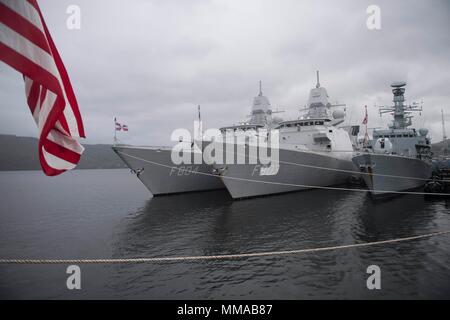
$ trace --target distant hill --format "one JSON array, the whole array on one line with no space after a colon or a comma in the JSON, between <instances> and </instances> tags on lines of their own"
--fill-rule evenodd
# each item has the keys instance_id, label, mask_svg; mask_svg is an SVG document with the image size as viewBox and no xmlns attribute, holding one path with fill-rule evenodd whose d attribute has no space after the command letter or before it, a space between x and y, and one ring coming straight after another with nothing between
<instances>
[{"instance_id":1,"label":"distant hill","mask_svg":"<svg viewBox=\"0 0 450 320\"><path fill-rule=\"evenodd\" d=\"M39 170L41 169L38 157L38 139L30 137L20 137L12 135L4 135L0 134L0 171L21 170ZM127 168L124 164L112 150L111 145L101 144L90 145L84 143L85 151L76 169L102 169ZM441 156L443 150L444 142L442 141L432 145L432 150L435 157ZM446 140L447 145L450 145L450 139Z\"/></svg>"},{"instance_id":2,"label":"distant hill","mask_svg":"<svg viewBox=\"0 0 450 320\"><path fill-rule=\"evenodd\" d=\"M434 153L434 157L438 157L442 155L445 149L444 147L446 147L447 149L447 154L450 154L450 150L448 150L449 145L450 147L450 139L446 139L448 140L438 142L433 144L432 145L432 152Z\"/></svg>"},{"instance_id":3,"label":"distant hill","mask_svg":"<svg viewBox=\"0 0 450 320\"><path fill-rule=\"evenodd\" d=\"M0 135L0 171L19 170L39 170L41 169L38 157L38 141L36 138L28 137L20 137L12 135ZM111 145L101 144L90 145L88 144L83 144L85 150L77 167L77 169L100 169L127 168L124 164L112 150Z\"/></svg>"}]
</instances>

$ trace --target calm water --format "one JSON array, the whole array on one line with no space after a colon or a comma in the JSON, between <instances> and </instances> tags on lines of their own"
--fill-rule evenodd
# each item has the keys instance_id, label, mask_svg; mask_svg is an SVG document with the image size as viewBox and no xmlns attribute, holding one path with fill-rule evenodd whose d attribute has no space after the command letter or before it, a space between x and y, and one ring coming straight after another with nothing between
<instances>
[{"instance_id":1,"label":"calm water","mask_svg":"<svg viewBox=\"0 0 450 320\"><path fill-rule=\"evenodd\" d=\"M450 229L450 205L441 199L426 199L422 196L408 196L376 202L362 192L311 191L233 202L224 191L218 191L158 198L152 198L146 189L126 170L79 170L54 178L47 178L40 172L0 172L0 258L106 258L207 255L309 248L397 238ZM381 298L450 298L450 234L433 238L380 246L316 253L222 261L172 262L129 265L81 265L82 289L70 291L66 288L66 265L0 265L0 298L20 298L67 299L80 298L223 299L250 298L254 299ZM381 267L381 290L369 291L366 287L366 268L373 263Z\"/></svg>"}]
</instances>

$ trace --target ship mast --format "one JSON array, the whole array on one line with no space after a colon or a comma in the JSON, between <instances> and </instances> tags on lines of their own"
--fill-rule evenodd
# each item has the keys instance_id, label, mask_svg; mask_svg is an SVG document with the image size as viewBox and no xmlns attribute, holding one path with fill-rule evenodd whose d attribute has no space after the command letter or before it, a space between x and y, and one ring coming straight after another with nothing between
<instances>
[{"instance_id":1,"label":"ship mast","mask_svg":"<svg viewBox=\"0 0 450 320\"><path fill-rule=\"evenodd\" d=\"M404 97L406 82L395 82L391 84L392 90L394 96L393 100L394 104L393 106L383 106L379 108L380 115L385 113L389 113L393 114L394 118L392 125L389 126L390 129L405 129L412 124L411 120L412 116L410 114L413 112L422 112L422 106L419 107L417 104L407 105L404 104L405 99Z\"/></svg>"},{"instance_id":2,"label":"ship mast","mask_svg":"<svg viewBox=\"0 0 450 320\"><path fill-rule=\"evenodd\" d=\"M443 142L442 152L443 156L447 156L449 152L449 145L447 141L447 138L445 125L445 121L443 109L441 109L442 124Z\"/></svg>"}]
</instances>

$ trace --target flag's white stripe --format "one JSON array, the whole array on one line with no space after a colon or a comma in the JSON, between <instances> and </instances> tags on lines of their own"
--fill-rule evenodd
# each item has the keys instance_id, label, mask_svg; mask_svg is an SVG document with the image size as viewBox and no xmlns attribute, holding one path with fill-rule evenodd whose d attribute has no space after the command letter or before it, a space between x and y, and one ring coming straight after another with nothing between
<instances>
[{"instance_id":1,"label":"flag's white stripe","mask_svg":"<svg viewBox=\"0 0 450 320\"><path fill-rule=\"evenodd\" d=\"M48 136L48 140L49 140L74 152L79 154L83 154L84 148L80 143L79 145L78 141L70 137L64 135L60 133L56 130L51 130L51 131Z\"/></svg>"},{"instance_id":2,"label":"flag's white stripe","mask_svg":"<svg viewBox=\"0 0 450 320\"><path fill-rule=\"evenodd\" d=\"M64 116L68 125L70 131L70 135L74 136L75 137L80 137L80 134L78 129L78 125L76 121L75 114L74 116L73 110L66 97L66 107L64 110ZM65 96L65 92L63 87L64 94Z\"/></svg>"},{"instance_id":3,"label":"flag's white stripe","mask_svg":"<svg viewBox=\"0 0 450 320\"><path fill-rule=\"evenodd\" d=\"M39 91L39 95L34 109L33 116L33 117L35 121L37 126L39 127L39 123L40 107L40 87Z\"/></svg>"},{"instance_id":4,"label":"flag's white stripe","mask_svg":"<svg viewBox=\"0 0 450 320\"><path fill-rule=\"evenodd\" d=\"M54 61L53 57L30 41L18 33L1 23L0 24L0 42L9 47L26 58L30 60L38 65L53 75L58 79L61 87L61 80Z\"/></svg>"},{"instance_id":5,"label":"flag's white stripe","mask_svg":"<svg viewBox=\"0 0 450 320\"><path fill-rule=\"evenodd\" d=\"M66 131L63 127L59 119L55 124L55 127L62 132L62 133L66 135L70 135L69 132Z\"/></svg>"},{"instance_id":6,"label":"flag's white stripe","mask_svg":"<svg viewBox=\"0 0 450 320\"><path fill-rule=\"evenodd\" d=\"M44 146L42 146L42 149L43 155L48 165L55 169L60 170L68 170L72 169L76 167L76 164L74 164L58 157L50 153L45 150Z\"/></svg>"},{"instance_id":7,"label":"flag's white stripe","mask_svg":"<svg viewBox=\"0 0 450 320\"><path fill-rule=\"evenodd\" d=\"M70 131L71 135L76 137L80 136L75 116L67 98L62 81L58 72L52 56L13 30L0 23L0 41L14 50L45 69L55 76L58 80L66 102L66 106L64 110L64 115Z\"/></svg>"},{"instance_id":8,"label":"flag's white stripe","mask_svg":"<svg viewBox=\"0 0 450 320\"><path fill-rule=\"evenodd\" d=\"M55 76L58 80L66 102L66 108L64 109L64 113L71 135L78 137L80 136L76 119L71 106L68 101L64 87L58 71L54 62L53 57L30 41L5 25L0 23L0 41L28 59L39 65Z\"/></svg>"},{"instance_id":9,"label":"flag's white stripe","mask_svg":"<svg viewBox=\"0 0 450 320\"><path fill-rule=\"evenodd\" d=\"M41 133L44 126L45 126L49 114L53 108L57 97L54 93L48 90L47 90L43 101L41 105L39 116L38 126L39 128L39 133Z\"/></svg>"},{"instance_id":10,"label":"flag's white stripe","mask_svg":"<svg viewBox=\"0 0 450 320\"><path fill-rule=\"evenodd\" d=\"M37 125L38 125L39 119L39 111L40 109L38 104L35 108L35 109L33 113L33 117Z\"/></svg>"},{"instance_id":11,"label":"flag's white stripe","mask_svg":"<svg viewBox=\"0 0 450 320\"><path fill-rule=\"evenodd\" d=\"M32 115L37 125L38 125L39 121L40 101L40 94L41 86L39 86L38 93L38 97L35 105L33 106L28 105L31 109L32 107L34 111L33 111ZM34 81L27 77L24 77L25 83L25 88L27 101L28 101L31 89L31 88L33 85Z\"/></svg>"},{"instance_id":12,"label":"flag's white stripe","mask_svg":"<svg viewBox=\"0 0 450 320\"><path fill-rule=\"evenodd\" d=\"M10 0L0 0L0 2L26 19L45 34L44 31L43 25L38 12L28 1Z\"/></svg>"}]
</instances>

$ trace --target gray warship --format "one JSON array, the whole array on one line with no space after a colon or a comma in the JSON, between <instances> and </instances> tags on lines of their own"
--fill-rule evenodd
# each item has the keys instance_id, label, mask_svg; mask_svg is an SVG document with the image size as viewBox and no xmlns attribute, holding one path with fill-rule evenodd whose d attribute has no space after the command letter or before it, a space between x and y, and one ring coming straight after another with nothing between
<instances>
[{"instance_id":1,"label":"gray warship","mask_svg":"<svg viewBox=\"0 0 450 320\"><path fill-rule=\"evenodd\" d=\"M373 131L373 138L369 140L364 151L357 153L352 160L362 175L365 183L373 195L385 195L396 192L416 189L422 187L432 175L432 157L430 140L427 136L429 131L423 128L418 130L411 128L412 122L412 112L422 112L422 107L416 104L404 105L404 97L406 82L395 82L391 84L393 95L394 106L380 107L379 114L389 113L393 115L393 123L386 129Z\"/></svg>"},{"instance_id":2,"label":"gray warship","mask_svg":"<svg viewBox=\"0 0 450 320\"><path fill-rule=\"evenodd\" d=\"M113 150L147 188L153 196L158 196L191 192L206 191L225 188L219 176L213 174L213 170L212 166L204 161L202 155L204 147L209 142L205 141L187 141L183 142L183 153L187 154L192 159L199 156L203 161L198 164L174 164L172 160L172 147L138 146L134 146L119 144L112 145ZM260 82L260 91L258 96L254 97L249 121L242 123L234 128L240 128L239 130L235 130L233 134L237 134L246 128L257 127L265 127L269 122L278 121L276 117L272 118L272 111L268 98L262 95L261 86Z\"/></svg>"},{"instance_id":3,"label":"gray warship","mask_svg":"<svg viewBox=\"0 0 450 320\"><path fill-rule=\"evenodd\" d=\"M214 164L215 171L221 177L224 184L232 197L236 199L276 194L320 187L344 184L355 171L352 163L353 149L351 140L347 131L337 126L344 121L345 113L337 108L334 112L330 111L334 106L330 104L327 90L320 85L318 72L316 88L311 89L305 115L295 120L284 121L273 127L279 131L279 150L270 150L279 152L279 161L276 173L258 159L257 163L252 163L249 154L245 153L245 163ZM235 128L223 128L223 130L235 130Z\"/></svg>"}]
</instances>

